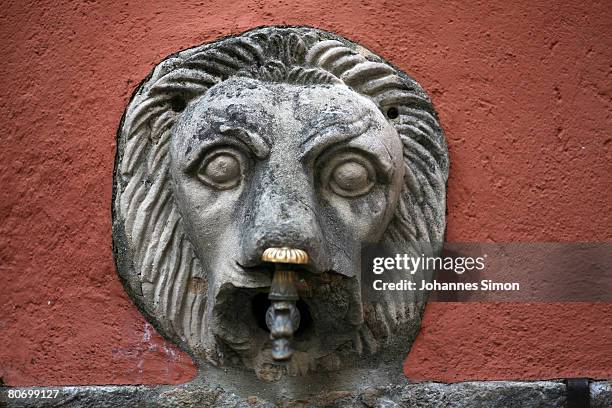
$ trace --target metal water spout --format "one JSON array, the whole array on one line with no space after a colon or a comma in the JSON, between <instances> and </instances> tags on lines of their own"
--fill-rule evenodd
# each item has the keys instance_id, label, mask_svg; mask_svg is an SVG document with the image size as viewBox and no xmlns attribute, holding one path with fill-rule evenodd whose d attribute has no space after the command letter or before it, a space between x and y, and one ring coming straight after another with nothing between
<instances>
[{"instance_id":1,"label":"metal water spout","mask_svg":"<svg viewBox=\"0 0 612 408\"><path fill-rule=\"evenodd\" d=\"M272 302L266 313L266 324L270 331L270 338L272 342L272 358L278 362L285 362L291 359L293 351L291 347L291 341L300 324L300 313L296 306L299 296L297 290L297 274L294 266L308 264L309 260L308 254L303 250L285 247L266 249L262 255L262 261L274 264L275 270L268 298Z\"/></svg>"}]
</instances>

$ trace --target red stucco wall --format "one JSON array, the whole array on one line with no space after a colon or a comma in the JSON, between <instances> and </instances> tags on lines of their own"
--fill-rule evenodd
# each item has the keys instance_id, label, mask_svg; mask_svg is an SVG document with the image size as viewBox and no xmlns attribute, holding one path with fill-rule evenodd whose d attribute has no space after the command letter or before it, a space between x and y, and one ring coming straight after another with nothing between
<instances>
[{"instance_id":1,"label":"red stucco wall","mask_svg":"<svg viewBox=\"0 0 612 408\"><path fill-rule=\"evenodd\" d=\"M110 204L116 128L132 91L158 61L174 51L264 24L308 24L331 30L368 46L414 76L431 94L447 133L452 161L448 195L448 241L610 241L612 237L612 136L611 109L612 13L609 1L514 2L330 1L325 0L233 2L215 0L204 2L78 2L2 2L0 22L2 108L0 168L0 377L9 385L143 383L179 383L190 379L196 371L189 357L159 337L127 299L115 273L111 251ZM580 376L612 378L612 305L606 304L453 304L429 304L422 330L406 363L406 375L415 380L526 379Z\"/></svg>"}]
</instances>

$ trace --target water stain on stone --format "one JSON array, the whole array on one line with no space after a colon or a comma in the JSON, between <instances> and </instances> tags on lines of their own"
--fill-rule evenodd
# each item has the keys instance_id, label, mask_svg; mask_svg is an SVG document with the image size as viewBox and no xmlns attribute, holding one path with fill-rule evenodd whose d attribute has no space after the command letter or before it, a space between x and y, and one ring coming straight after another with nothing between
<instances>
[{"instance_id":1,"label":"water stain on stone","mask_svg":"<svg viewBox=\"0 0 612 408\"><path fill-rule=\"evenodd\" d=\"M195 294L200 293L204 293L207 291L208 283L204 278L198 277L191 277L188 281L188 291L191 293Z\"/></svg>"}]
</instances>

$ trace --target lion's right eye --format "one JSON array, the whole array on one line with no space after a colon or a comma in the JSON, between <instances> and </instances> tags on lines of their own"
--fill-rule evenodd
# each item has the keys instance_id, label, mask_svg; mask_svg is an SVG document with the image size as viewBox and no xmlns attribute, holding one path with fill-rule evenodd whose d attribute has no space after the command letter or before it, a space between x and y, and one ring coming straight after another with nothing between
<instances>
[{"instance_id":1,"label":"lion's right eye","mask_svg":"<svg viewBox=\"0 0 612 408\"><path fill-rule=\"evenodd\" d=\"M226 190L236 187L241 181L243 172L241 164L241 154L233 149L225 148L216 150L207 154L202 161L198 169L197 174L198 179L209 186L219 190Z\"/></svg>"}]
</instances>

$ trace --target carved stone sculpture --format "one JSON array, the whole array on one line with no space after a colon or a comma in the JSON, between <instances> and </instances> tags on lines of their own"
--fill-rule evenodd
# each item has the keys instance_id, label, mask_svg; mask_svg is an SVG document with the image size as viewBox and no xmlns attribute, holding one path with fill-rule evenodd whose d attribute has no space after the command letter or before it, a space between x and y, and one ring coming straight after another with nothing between
<instances>
[{"instance_id":1,"label":"carved stone sculpture","mask_svg":"<svg viewBox=\"0 0 612 408\"><path fill-rule=\"evenodd\" d=\"M384 296L366 301L361 297L359 248L363 242L391 242L415 249L419 242L441 243L445 228L445 193L448 169L448 155L444 136L429 98L414 80L360 45L325 31L302 27L266 27L179 52L162 61L144 81L129 103L119 130L114 184L113 235L117 268L128 292L144 315L161 333L187 351L210 376L221 366L218 377L237 375L261 383L302 385L326 375L327 386L338 370L344 379L357 378L349 373L400 366L419 328L424 301L405 294L401 302L390 302ZM274 361L266 320L274 266L261 260L264 250L279 247L297 248L308 253L308 264L295 266L299 326L292 335L293 355L285 365Z\"/></svg>"}]
</instances>

